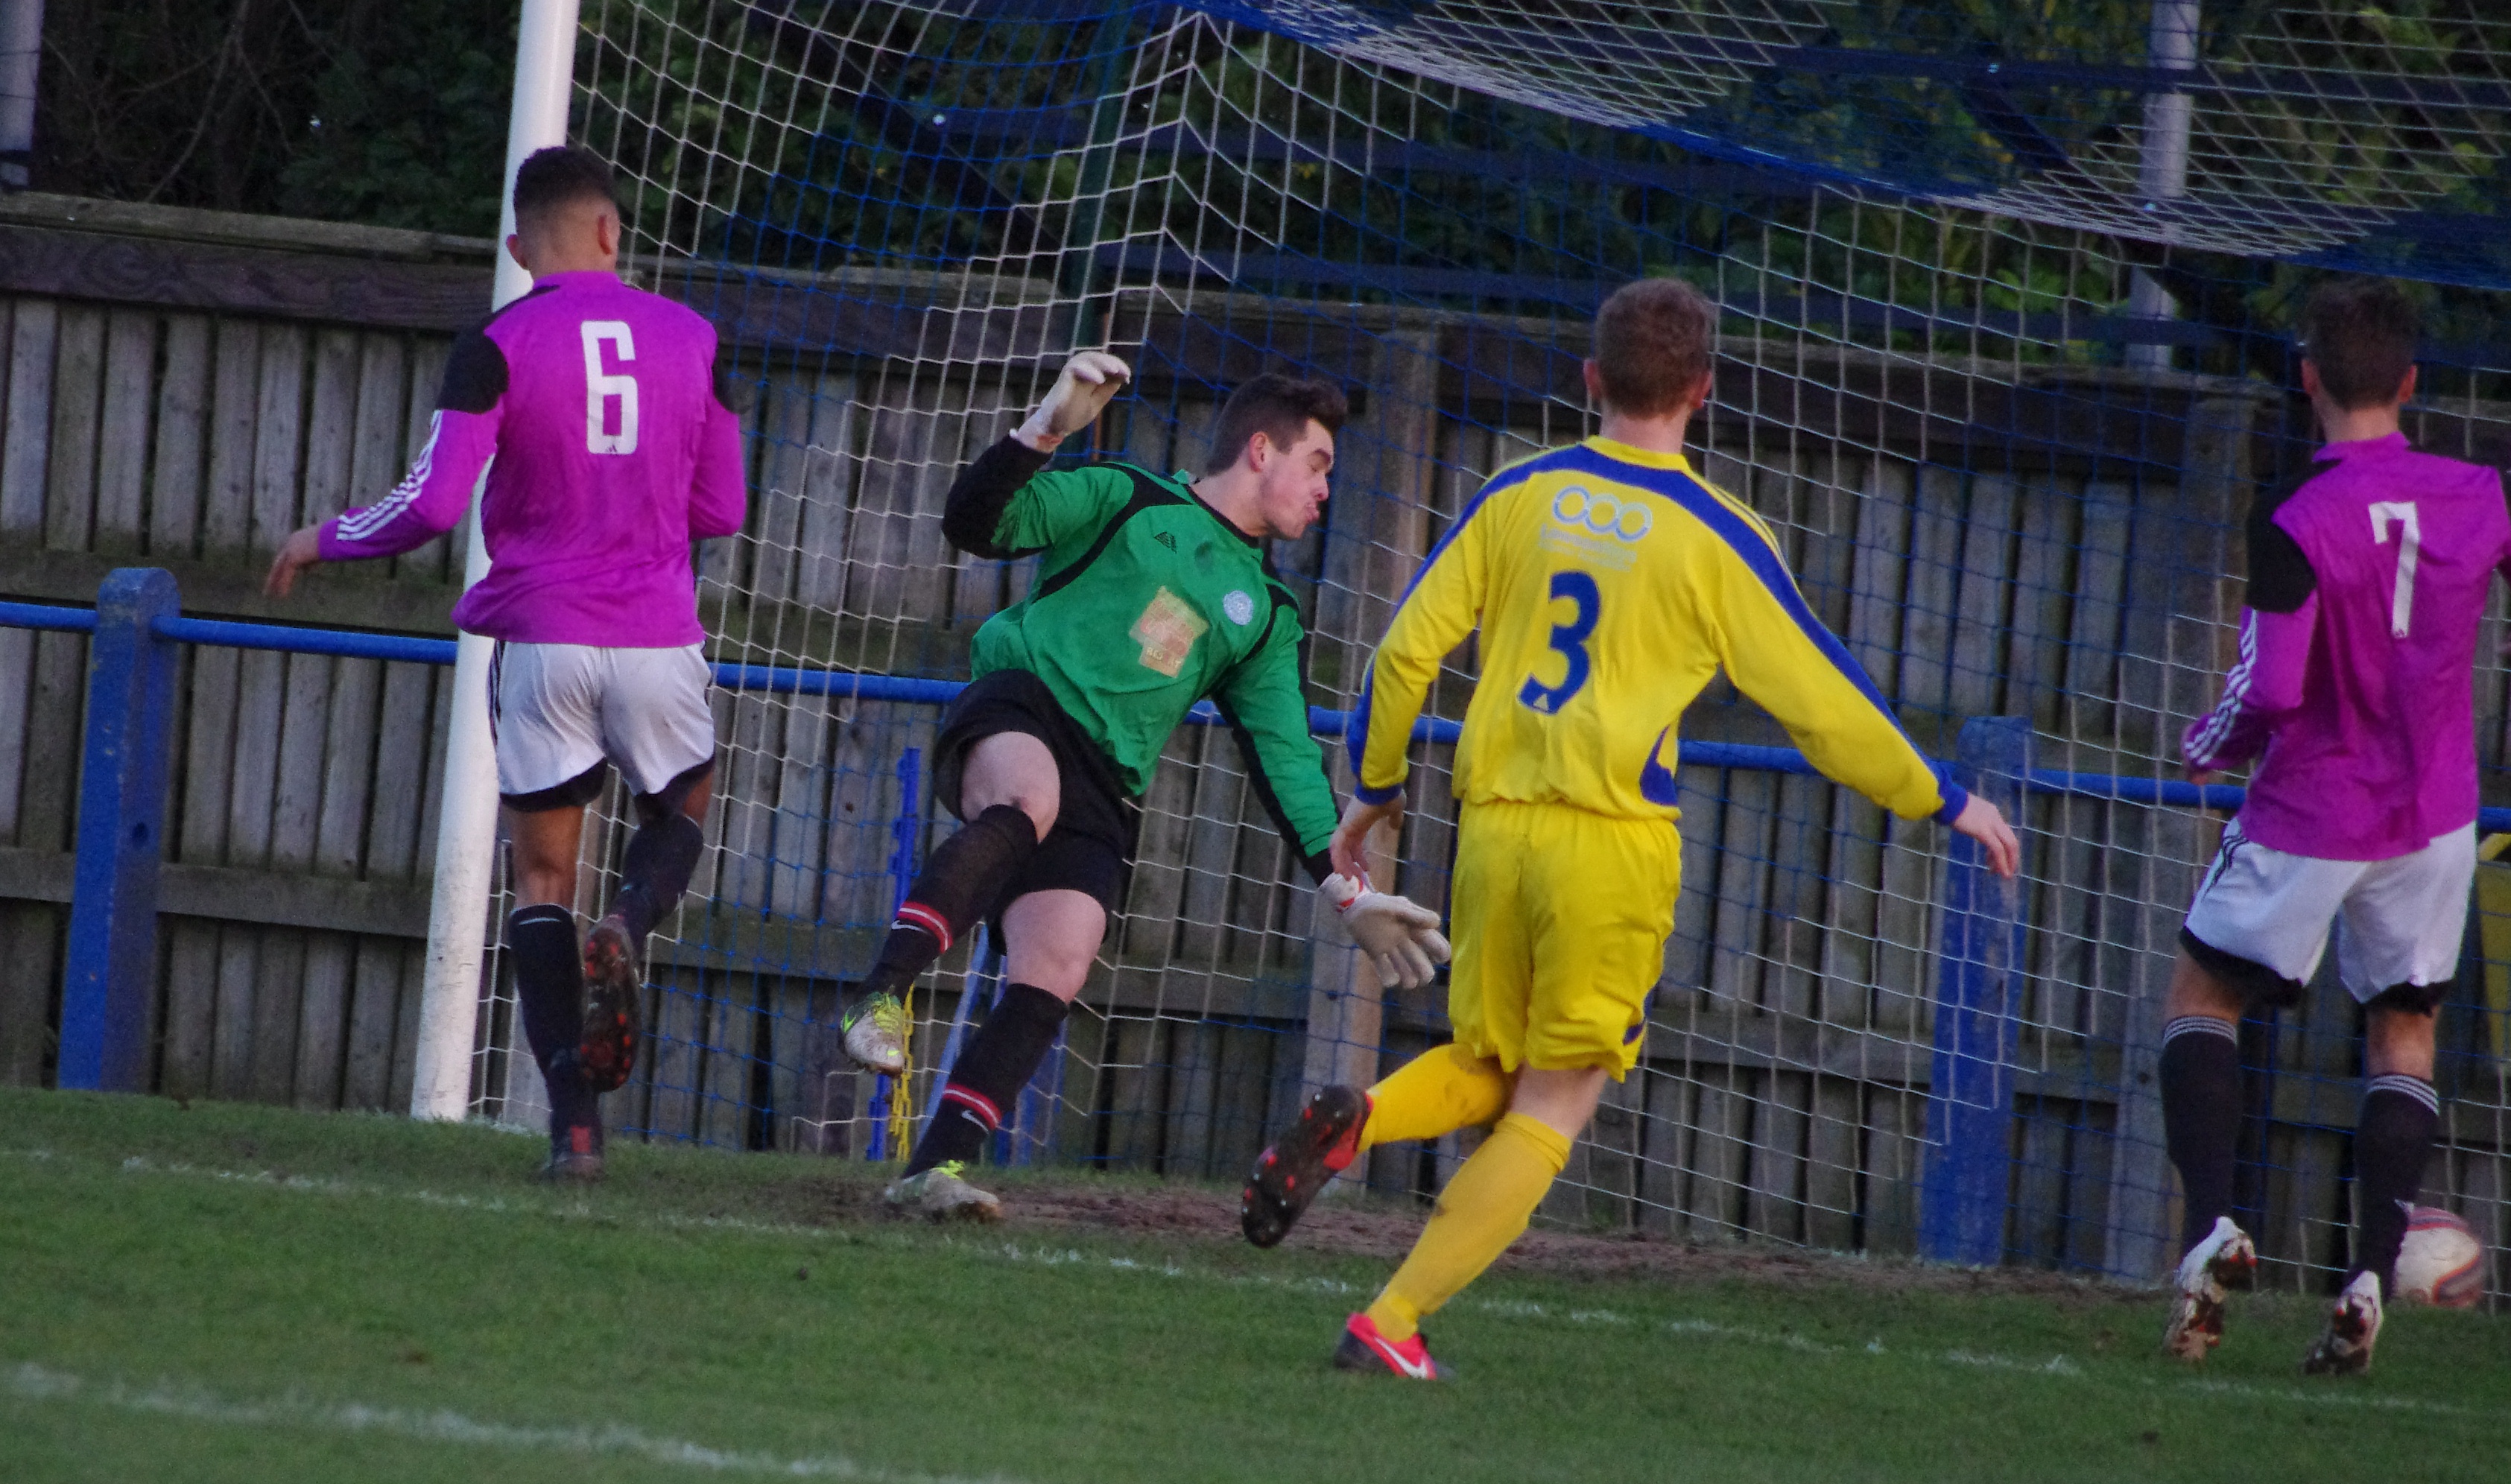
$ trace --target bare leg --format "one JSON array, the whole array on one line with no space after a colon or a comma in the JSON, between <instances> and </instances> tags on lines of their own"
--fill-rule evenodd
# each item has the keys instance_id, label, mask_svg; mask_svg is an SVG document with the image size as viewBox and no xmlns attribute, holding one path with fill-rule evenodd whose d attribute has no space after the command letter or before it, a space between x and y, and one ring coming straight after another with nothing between
<instances>
[{"instance_id":1,"label":"bare leg","mask_svg":"<svg viewBox=\"0 0 2511 1484\"><path fill-rule=\"evenodd\" d=\"M511 850L513 884L518 906L555 904L572 908L576 894L576 881L584 810L580 805L526 813L507 808L505 815Z\"/></svg>"},{"instance_id":2,"label":"bare leg","mask_svg":"<svg viewBox=\"0 0 2511 1484\"><path fill-rule=\"evenodd\" d=\"M1107 914L1096 898L1079 891L1056 890L1024 894L1003 911L1007 980L1036 986L1068 1005L1083 987L1104 934Z\"/></svg>"},{"instance_id":3,"label":"bare leg","mask_svg":"<svg viewBox=\"0 0 2511 1484\"><path fill-rule=\"evenodd\" d=\"M2366 1071L2373 1078L2401 1074L2430 1082L2435 1071L2437 1011L2416 1011L2376 1002L2368 1008L2366 1026Z\"/></svg>"},{"instance_id":4,"label":"bare leg","mask_svg":"<svg viewBox=\"0 0 2511 1484\"><path fill-rule=\"evenodd\" d=\"M1511 1111L1536 1120L1573 1142L1592 1119L1609 1076L1604 1069L1544 1070L1527 1067L1519 1071L1510 1103Z\"/></svg>"},{"instance_id":5,"label":"bare leg","mask_svg":"<svg viewBox=\"0 0 2511 1484\"><path fill-rule=\"evenodd\" d=\"M2166 1001L2166 1019L2175 1019L2193 1014L2237 1024L2247 1008L2241 994L2198 963L2183 945L2177 956Z\"/></svg>"},{"instance_id":6,"label":"bare leg","mask_svg":"<svg viewBox=\"0 0 2511 1484\"><path fill-rule=\"evenodd\" d=\"M1060 772L1046 743L1024 733L1001 733L983 739L971 747L963 765L961 791L962 817L972 819L987 808L1006 804L1028 815L1040 839L1052 828L1060 810Z\"/></svg>"}]
</instances>

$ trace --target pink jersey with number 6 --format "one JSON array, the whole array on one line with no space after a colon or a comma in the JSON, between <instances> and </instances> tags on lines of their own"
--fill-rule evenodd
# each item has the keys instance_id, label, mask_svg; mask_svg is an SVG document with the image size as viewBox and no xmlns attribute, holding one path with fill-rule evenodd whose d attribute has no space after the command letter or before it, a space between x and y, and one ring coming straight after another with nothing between
<instances>
[{"instance_id":1,"label":"pink jersey with number 6","mask_svg":"<svg viewBox=\"0 0 2511 1484\"><path fill-rule=\"evenodd\" d=\"M2300 479L2261 495L2248 520L2250 584L2237 662L2217 706L2186 731L2182 756L2193 770L2234 768L2263 750L2239 818L2248 837L2279 852L2327 859L2381 860L2407 854L2474 820L2479 799L2473 726L2474 653L2493 573L2511 574L2511 516L2497 471L2413 449L2402 435L2327 445Z\"/></svg>"},{"instance_id":2,"label":"pink jersey with number 6","mask_svg":"<svg viewBox=\"0 0 2511 1484\"><path fill-rule=\"evenodd\" d=\"M483 467L489 468L481 515L490 569L454 606L453 623L464 630L512 641L628 648L678 647L702 641L690 558L691 542L739 530L746 506L738 419L715 393L715 330L680 303L628 286L607 272L551 274L452 349L427 442L403 482L382 500L323 523L319 538L324 560L390 556L413 549L457 524Z\"/></svg>"}]
</instances>

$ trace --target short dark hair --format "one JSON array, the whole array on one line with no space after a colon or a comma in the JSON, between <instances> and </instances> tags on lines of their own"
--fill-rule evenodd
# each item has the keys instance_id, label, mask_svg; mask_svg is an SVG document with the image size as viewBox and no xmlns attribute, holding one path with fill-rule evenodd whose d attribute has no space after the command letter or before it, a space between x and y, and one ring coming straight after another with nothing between
<instances>
[{"instance_id":1,"label":"short dark hair","mask_svg":"<svg viewBox=\"0 0 2511 1484\"><path fill-rule=\"evenodd\" d=\"M1236 388L1221 407L1205 471L1216 474L1234 466L1256 434L1263 432L1276 446L1288 447L1301 438L1310 420L1322 425L1330 434L1338 433L1349 414L1349 402L1342 391L1330 382L1266 371Z\"/></svg>"},{"instance_id":2,"label":"short dark hair","mask_svg":"<svg viewBox=\"0 0 2511 1484\"><path fill-rule=\"evenodd\" d=\"M2315 366L2322 389L2340 407L2350 409L2392 402L2405 376L2414 365L2421 332L2420 316L2412 301L2394 284L2381 279L2354 278L2322 283L2308 297L2301 316L2302 355Z\"/></svg>"},{"instance_id":3,"label":"short dark hair","mask_svg":"<svg viewBox=\"0 0 2511 1484\"><path fill-rule=\"evenodd\" d=\"M616 191L612 168L600 155L581 145L546 147L529 155L518 169L514 189L514 208L518 224L560 207L594 201L616 209Z\"/></svg>"},{"instance_id":4,"label":"short dark hair","mask_svg":"<svg viewBox=\"0 0 2511 1484\"><path fill-rule=\"evenodd\" d=\"M1719 319L1718 308L1700 289L1679 279L1655 278L1633 282L1612 292L1599 309L1594 331L1594 353L1605 400L1618 414L1645 418L1670 413L1711 369L1712 350Z\"/></svg>"}]
</instances>

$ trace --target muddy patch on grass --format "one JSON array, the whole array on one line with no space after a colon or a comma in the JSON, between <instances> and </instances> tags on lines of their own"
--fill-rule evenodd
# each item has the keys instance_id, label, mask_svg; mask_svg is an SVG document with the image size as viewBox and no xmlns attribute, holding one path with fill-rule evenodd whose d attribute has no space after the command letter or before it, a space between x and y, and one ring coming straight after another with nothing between
<instances>
[{"instance_id":1,"label":"muddy patch on grass","mask_svg":"<svg viewBox=\"0 0 2511 1484\"><path fill-rule=\"evenodd\" d=\"M1901 1291L2028 1294L2097 1305L2151 1303L2151 1289L2033 1269L1964 1269L1790 1247L1766 1242L1676 1240L1637 1232L1593 1235L1537 1226L1511 1247L1500 1270L1613 1279L1646 1278L1692 1286L1736 1281L1810 1286L1850 1285ZM1235 1192L1195 1185L1153 1186L1076 1174L1024 1180L1003 1186L1006 1232L1079 1232L1241 1245ZM1427 1210L1375 1200L1342 1201L1328 1199L1309 1210L1283 1244L1282 1249L1397 1261L1411 1249Z\"/></svg>"}]
</instances>

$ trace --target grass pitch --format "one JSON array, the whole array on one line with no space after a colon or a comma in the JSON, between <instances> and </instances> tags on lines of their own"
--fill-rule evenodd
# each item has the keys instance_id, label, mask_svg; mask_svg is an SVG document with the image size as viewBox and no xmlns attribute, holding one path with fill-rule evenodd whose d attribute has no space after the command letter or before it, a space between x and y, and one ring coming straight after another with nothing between
<instances>
[{"instance_id":1,"label":"grass pitch","mask_svg":"<svg viewBox=\"0 0 2511 1484\"><path fill-rule=\"evenodd\" d=\"M1070 1173L1008 1187L1013 1201L1067 1218L950 1232L870 1218L873 1172L796 1159L623 1147L602 1189L560 1193L525 1184L537 1143L492 1130L239 1106L4 1090L0 1100L0 1472L12 1480L641 1480L757 1474L869 1480L1472 1480L2483 1478L2495 1473L2511 1410L2503 1321L2470 1313L2397 1312L2367 1382L2304 1383L2295 1364L2321 1318L2317 1302L2264 1295L2237 1300L2225 1351L2201 1375L2155 1357L2162 1301L2103 1287L1964 1278L1848 1261L1800 1265L1782 1282L1705 1256L1675 1278L1546 1272L1541 1253L1511 1259L1433 1323L1436 1351L1466 1374L1442 1387L1331 1373L1324 1363L1342 1319L1389 1271L1381 1256L1243 1246L1221 1197ZM1183 1230L1128 1235L1091 1217L1136 1202L1211 1213Z\"/></svg>"}]
</instances>

